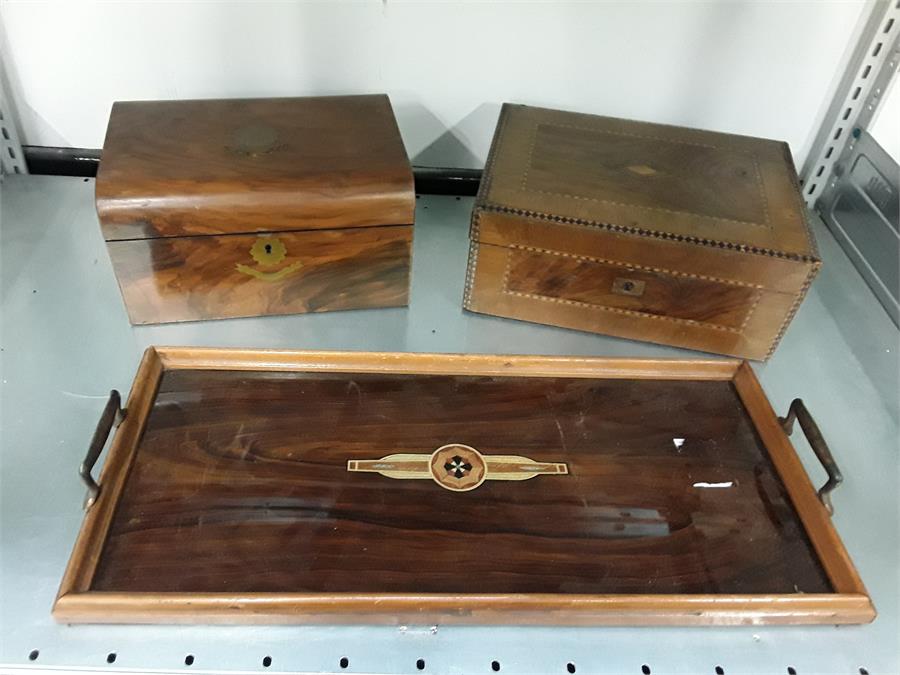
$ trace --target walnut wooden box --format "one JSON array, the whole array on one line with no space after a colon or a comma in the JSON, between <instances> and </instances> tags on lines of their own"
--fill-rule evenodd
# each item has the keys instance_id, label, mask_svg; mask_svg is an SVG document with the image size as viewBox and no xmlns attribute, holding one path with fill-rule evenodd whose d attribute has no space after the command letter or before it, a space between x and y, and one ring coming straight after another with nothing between
<instances>
[{"instance_id":1,"label":"walnut wooden box","mask_svg":"<svg viewBox=\"0 0 900 675\"><path fill-rule=\"evenodd\" d=\"M841 475L802 403L795 401L785 421L777 419L747 362L605 359L601 358L309 352L152 348L145 354L97 484L90 476L120 406L112 396L80 473L90 487L90 503L53 611L61 622L390 623L703 624L860 623L872 620L875 610L833 526L825 503ZM795 414L831 477L819 500L788 438Z\"/></svg>"},{"instance_id":2,"label":"walnut wooden box","mask_svg":"<svg viewBox=\"0 0 900 675\"><path fill-rule=\"evenodd\" d=\"M387 95L304 98L138 102L119 102L113 106L96 184L97 213L132 324L138 324L407 305L415 198L412 173Z\"/></svg>"},{"instance_id":3,"label":"walnut wooden box","mask_svg":"<svg viewBox=\"0 0 900 675\"><path fill-rule=\"evenodd\" d=\"M504 104L472 216L470 254L464 306L472 311L753 359L767 359L775 349L820 266L787 144L774 141L668 126Z\"/></svg>"}]
</instances>

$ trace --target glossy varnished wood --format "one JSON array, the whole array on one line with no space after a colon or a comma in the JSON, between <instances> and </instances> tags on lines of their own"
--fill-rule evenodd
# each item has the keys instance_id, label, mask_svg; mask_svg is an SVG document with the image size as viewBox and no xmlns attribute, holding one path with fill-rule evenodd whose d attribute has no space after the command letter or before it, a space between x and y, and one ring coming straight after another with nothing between
<instances>
[{"instance_id":1,"label":"glossy varnished wood","mask_svg":"<svg viewBox=\"0 0 900 675\"><path fill-rule=\"evenodd\" d=\"M393 592L498 593L702 593L825 592L831 590L728 382L599 381L584 379L440 376L259 374L185 370L164 375L139 451L120 502L92 589L106 591ZM485 483L469 494L448 493L429 481L396 481L379 476L347 473L347 460L380 458L391 453L427 453L454 441L474 447L485 455L519 454L542 462L567 462L571 474L527 482ZM734 485L726 488L692 487L701 483ZM687 438L678 449L673 438Z\"/></svg>"},{"instance_id":2,"label":"glossy varnished wood","mask_svg":"<svg viewBox=\"0 0 900 675\"><path fill-rule=\"evenodd\" d=\"M414 202L412 174L387 95L306 98L122 102L114 104L96 184L97 213L132 324L141 324L403 305L407 304Z\"/></svg>"},{"instance_id":3,"label":"glossy varnished wood","mask_svg":"<svg viewBox=\"0 0 900 675\"><path fill-rule=\"evenodd\" d=\"M388 97L383 95L302 98L118 102L113 106L96 183L97 208L106 240L206 234L262 232L412 224L414 211L413 177Z\"/></svg>"},{"instance_id":4,"label":"glossy varnished wood","mask_svg":"<svg viewBox=\"0 0 900 675\"><path fill-rule=\"evenodd\" d=\"M865 591L809 484L798 479L796 455L762 406L752 373L733 362L673 362L687 380L671 380L665 363L607 359L228 351L187 348L153 351L145 362L161 364L160 378L137 381L132 397L141 400L156 391L152 412L118 434L109 459L126 478L103 493L87 519L110 518L108 531L84 527L54 612L63 621L231 621L256 622L440 620L444 622L631 623L860 622L874 616ZM424 452L451 442L471 444L486 456L519 454L537 461L566 462L570 473L512 482L488 481L469 492L453 493L428 480L396 480L374 473L346 472L347 460Z\"/></svg>"},{"instance_id":5,"label":"glossy varnished wood","mask_svg":"<svg viewBox=\"0 0 900 675\"><path fill-rule=\"evenodd\" d=\"M771 355L820 266L787 145L776 141L508 104L503 107L472 218L471 247L464 305L472 311L762 360ZM630 294L620 292L627 281L637 281L640 288Z\"/></svg>"},{"instance_id":6,"label":"glossy varnished wood","mask_svg":"<svg viewBox=\"0 0 900 675\"><path fill-rule=\"evenodd\" d=\"M408 300L412 236L412 225L295 232L281 232L276 235L240 235L163 238L109 242L108 247L132 323L153 323L406 305ZM255 244L275 241L284 247L285 256L273 264L261 265L251 256Z\"/></svg>"}]
</instances>

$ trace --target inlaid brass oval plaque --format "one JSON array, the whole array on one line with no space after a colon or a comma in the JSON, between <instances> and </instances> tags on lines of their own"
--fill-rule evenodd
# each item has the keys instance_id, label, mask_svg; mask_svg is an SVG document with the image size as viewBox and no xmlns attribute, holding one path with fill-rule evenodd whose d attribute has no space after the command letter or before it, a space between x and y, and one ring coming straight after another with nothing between
<instances>
[{"instance_id":1,"label":"inlaid brass oval plaque","mask_svg":"<svg viewBox=\"0 0 900 675\"><path fill-rule=\"evenodd\" d=\"M226 148L230 153L242 156L258 156L270 153L286 146L279 142L279 135L277 130L270 126L262 124L251 124L239 128L234 131L231 142Z\"/></svg>"},{"instance_id":2,"label":"inlaid brass oval plaque","mask_svg":"<svg viewBox=\"0 0 900 675\"><path fill-rule=\"evenodd\" d=\"M655 175L659 172L653 168L649 166L644 164L638 165L631 165L627 167L628 170L635 174L646 177Z\"/></svg>"},{"instance_id":3,"label":"inlaid brass oval plaque","mask_svg":"<svg viewBox=\"0 0 900 675\"><path fill-rule=\"evenodd\" d=\"M568 468L565 463L551 462L538 462L526 457L514 455L483 455L471 446L455 443L442 446L430 454L417 454L397 453L373 460L348 460L347 470L351 472L372 472L394 479L431 479L443 488L453 491L464 492L477 488L486 480L511 481L522 481L541 475L568 475Z\"/></svg>"}]
</instances>

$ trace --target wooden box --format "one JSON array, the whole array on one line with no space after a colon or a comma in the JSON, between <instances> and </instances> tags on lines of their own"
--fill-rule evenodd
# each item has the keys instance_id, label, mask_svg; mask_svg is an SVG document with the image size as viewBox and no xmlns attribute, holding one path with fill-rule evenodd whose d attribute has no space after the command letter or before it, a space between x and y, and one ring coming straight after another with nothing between
<instances>
[{"instance_id":1,"label":"wooden box","mask_svg":"<svg viewBox=\"0 0 900 675\"><path fill-rule=\"evenodd\" d=\"M820 266L788 146L781 142L683 128L504 104L472 216L471 245L464 306L472 311L747 358L767 359L775 349Z\"/></svg>"},{"instance_id":2,"label":"wooden box","mask_svg":"<svg viewBox=\"0 0 900 675\"><path fill-rule=\"evenodd\" d=\"M387 95L304 98L133 102L119 102L113 106L96 185L97 212L131 322L137 324L406 305L408 292L415 197L411 170Z\"/></svg>"},{"instance_id":3,"label":"wooden box","mask_svg":"<svg viewBox=\"0 0 900 675\"><path fill-rule=\"evenodd\" d=\"M309 352L152 348L145 355L97 485L90 475L120 405L113 395L81 471L92 497L53 611L61 622L410 623L682 624L859 623L873 620L874 608L833 526L825 504L840 475L815 425L798 400L783 423L777 419L747 362L605 359L601 358ZM831 477L819 499L788 438L794 412Z\"/></svg>"}]
</instances>

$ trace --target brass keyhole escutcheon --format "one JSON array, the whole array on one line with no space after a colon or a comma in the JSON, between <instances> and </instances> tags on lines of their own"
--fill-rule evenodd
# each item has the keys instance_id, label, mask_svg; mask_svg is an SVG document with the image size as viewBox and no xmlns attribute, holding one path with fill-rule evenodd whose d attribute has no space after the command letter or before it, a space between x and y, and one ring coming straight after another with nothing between
<instances>
[{"instance_id":1,"label":"brass keyhole escutcheon","mask_svg":"<svg viewBox=\"0 0 900 675\"><path fill-rule=\"evenodd\" d=\"M250 251L250 255L255 262L262 267L269 268L278 266L287 257L287 249L285 245L279 238L272 236L263 236L256 240Z\"/></svg>"},{"instance_id":2,"label":"brass keyhole escutcheon","mask_svg":"<svg viewBox=\"0 0 900 675\"><path fill-rule=\"evenodd\" d=\"M626 278L618 277L613 282L611 290L615 294L635 297L639 297L643 295L645 290L646 285L645 281Z\"/></svg>"},{"instance_id":3,"label":"brass keyhole escutcheon","mask_svg":"<svg viewBox=\"0 0 900 675\"><path fill-rule=\"evenodd\" d=\"M277 237L269 235L263 235L258 238L249 250L250 256L256 264L255 268L242 263L236 263L236 271L262 281L272 282L279 281L294 273L302 267L302 263L298 261L290 262L286 260L288 253L286 245Z\"/></svg>"}]
</instances>

